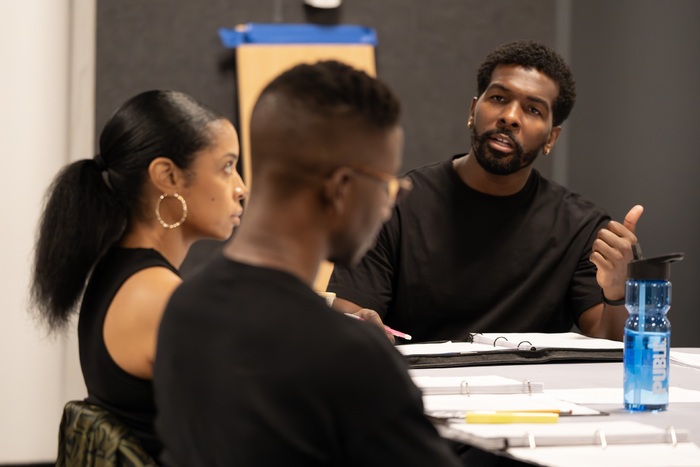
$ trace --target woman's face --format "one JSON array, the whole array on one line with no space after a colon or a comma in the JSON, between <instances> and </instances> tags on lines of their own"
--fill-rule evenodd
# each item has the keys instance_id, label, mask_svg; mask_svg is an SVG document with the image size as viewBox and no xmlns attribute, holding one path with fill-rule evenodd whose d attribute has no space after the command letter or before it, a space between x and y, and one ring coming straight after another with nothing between
<instances>
[{"instance_id":1,"label":"woman's face","mask_svg":"<svg viewBox=\"0 0 700 467\"><path fill-rule=\"evenodd\" d=\"M209 124L208 129L210 133L211 144L197 153L189 170L191 179L181 194L188 204L188 216L182 227L192 238L211 238L223 240L229 238L235 226L240 224L240 217L243 211L242 200L248 195L248 191L236 169L239 156L239 143L237 134L232 124L228 120L222 119Z\"/></svg>"}]
</instances>

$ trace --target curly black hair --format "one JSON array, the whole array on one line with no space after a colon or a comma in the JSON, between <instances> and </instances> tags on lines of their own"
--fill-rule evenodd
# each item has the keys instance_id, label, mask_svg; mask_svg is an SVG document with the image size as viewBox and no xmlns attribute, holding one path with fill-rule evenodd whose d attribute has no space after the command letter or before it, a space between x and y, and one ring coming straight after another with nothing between
<instances>
[{"instance_id":1,"label":"curly black hair","mask_svg":"<svg viewBox=\"0 0 700 467\"><path fill-rule=\"evenodd\" d=\"M477 88L479 96L485 91L490 83L493 71L498 65L517 65L527 69L535 69L553 79L559 86L559 94L553 105L553 125L557 126L562 124L569 115L574 105L576 96L575 81L571 69L560 55L548 47L538 42L529 40L522 40L504 44L488 54L479 68L477 76Z\"/></svg>"}]
</instances>

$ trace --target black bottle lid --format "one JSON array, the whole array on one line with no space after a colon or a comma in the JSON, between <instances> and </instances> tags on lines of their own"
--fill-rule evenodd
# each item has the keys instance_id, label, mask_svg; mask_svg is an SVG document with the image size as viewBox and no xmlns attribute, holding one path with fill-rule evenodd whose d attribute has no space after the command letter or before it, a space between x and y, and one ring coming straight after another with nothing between
<instances>
[{"instance_id":1,"label":"black bottle lid","mask_svg":"<svg viewBox=\"0 0 700 467\"><path fill-rule=\"evenodd\" d=\"M672 253L666 255L648 258L638 259L633 260L628 263L627 274L629 279L652 280L670 280L670 275L671 263L684 259L684 253Z\"/></svg>"}]
</instances>

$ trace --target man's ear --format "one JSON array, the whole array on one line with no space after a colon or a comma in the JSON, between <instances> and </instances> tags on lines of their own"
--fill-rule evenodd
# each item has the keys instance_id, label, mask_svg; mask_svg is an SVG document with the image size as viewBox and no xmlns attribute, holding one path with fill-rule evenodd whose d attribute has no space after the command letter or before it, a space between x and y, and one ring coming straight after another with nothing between
<instances>
[{"instance_id":1,"label":"man's ear","mask_svg":"<svg viewBox=\"0 0 700 467\"><path fill-rule=\"evenodd\" d=\"M166 157L156 157L149 165L148 172L151 183L161 192L171 194L177 192L182 186L183 179L182 172L174 163L172 160Z\"/></svg>"},{"instance_id":2,"label":"man's ear","mask_svg":"<svg viewBox=\"0 0 700 467\"><path fill-rule=\"evenodd\" d=\"M473 122L475 111L476 106L478 99L476 96L472 98L469 114L469 120L471 120Z\"/></svg>"},{"instance_id":3,"label":"man's ear","mask_svg":"<svg viewBox=\"0 0 700 467\"><path fill-rule=\"evenodd\" d=\"M546 149L547 148L550 152L558 138L559 135L562 129L561 126L555 126L557 127L553 127L550 133L548 140L545 145Z\"/></svg>"},{"instance_id":4,"label":"man's ear","mask_svg":"<svg viewBox=\"0 0 700 467\"><path fill-rule=\"evenodd\" d=\"M341 167L336 170L324 180L322 187L322 202L333 214L342 216L348 204L349 196L351 172L349 168Z\"/></svg>"}]
</instances>

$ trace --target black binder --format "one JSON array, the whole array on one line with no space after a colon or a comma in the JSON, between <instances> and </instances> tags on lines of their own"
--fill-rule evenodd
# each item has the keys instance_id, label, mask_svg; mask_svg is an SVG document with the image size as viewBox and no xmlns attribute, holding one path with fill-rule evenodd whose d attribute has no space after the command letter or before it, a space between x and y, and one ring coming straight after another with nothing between
<instances>
[{"instance_id":1,"label":"black binder","mask_svg":"<svg viewBox=\"0 0 700 467\"><path fill-rule=\"evenodd\" d=\"M486 335L474 333L466 343L478 343L481 350L471 352L437 353L414 353L404 356L411 368L434 368L491 365L533 364L555 362L563 363L612 362L621 362L623 357L623 348L621 343L598 339L587 338L573 333L550 334L558 339L554 341L565 345L547 346L548 339L543 339L544 334L535 333L525 334L492 334ZM576 336L570 342L571 346L566 344L568 336ZM489 343L489 348L484 348L484 343ZM401 350L405 346L396 346ZM598 348L597 342L602 343Z\"/></svg>"}]
</instances>

